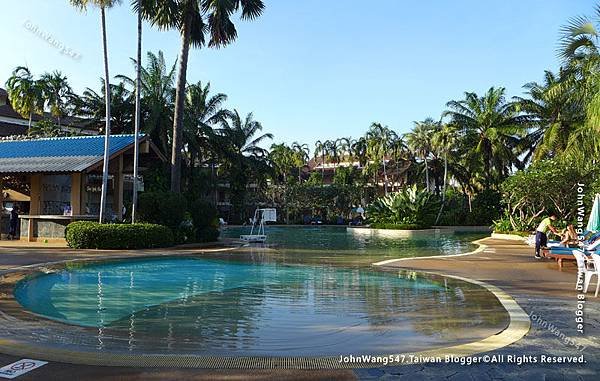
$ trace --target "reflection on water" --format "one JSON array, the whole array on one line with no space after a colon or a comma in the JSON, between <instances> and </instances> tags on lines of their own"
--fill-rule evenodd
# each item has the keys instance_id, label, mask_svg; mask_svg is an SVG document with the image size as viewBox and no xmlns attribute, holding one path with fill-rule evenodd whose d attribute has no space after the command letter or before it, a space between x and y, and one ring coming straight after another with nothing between
<instances>
[{"instance_id":1,"label":"reflection on water","mask_svg":"<svg viewBox=\"0 0 600 381\"><path fill-rule=\"evenodd\" d=\"M402 238L367 234L363 231L352 230L345 227L325 226L305 226L297 227L271 226L266 228L266 233L268 237L266 245L256 244L249 245L253 255L266 254L263 250L265 246L276 251L268 255L286 262L327 263L350 265L367 265L384 259L410 257L456 254L462 253L475 249L471 241L484 237L486 234L464 234L434 233ZM222 236L228 238L238 238L242 234L249 234L249 227L228 227L223 229Z\"/></svg>"},{"instance_id":2,"label":"reflection on water","mask_svg":"<svg viewBox=\"0 0 600 381\"><path fill-rule=\"evenodd\" d=\"M343 268L332 266L289 265L275 262L259 263L197 258L161 258L99 264L42 276L20 283L15 291L16 298L27 309L54 319L93 328L97 342L96 349L106 351L137 351L157 353L184 353L234 355L335 355L354 352L379 353L412 351L473 340L493 334L506 325L508 317L495 298L482 288L464 282L438 277L424 277L413 272L401 273L385 273L362 268Z\"/></svg>"}]
</instances>

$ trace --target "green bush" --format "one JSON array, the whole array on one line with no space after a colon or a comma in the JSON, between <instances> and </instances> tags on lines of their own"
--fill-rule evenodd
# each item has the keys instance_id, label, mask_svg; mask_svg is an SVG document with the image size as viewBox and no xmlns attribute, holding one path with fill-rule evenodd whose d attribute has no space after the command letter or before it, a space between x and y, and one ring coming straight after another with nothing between
<instances>
[{"instance_id":1,"label":"green bush","mask_svg":"<svg viewBox=\"0 0 600 381\"><path fill-rule=\"evenodd\" d=\"M376 229L381 229L402 230L416 230L425 229L428 227L416 224L401 224L379 223L374 223L370 225L370 227Z\"/></svg>"},{"instance_id":2,"label":"green bush","mask_svg":"<svg viewBox=\"0 0 600 381\"><path fill-rule=\"evenodd\" d=\"M435 196L425 190L418 190L414 184L413 186L402 189L402 190L377 199L367 208L367 214L370 222L376 224L390 224L415 225L427 227L433 223L437 209L439 204Z\"/></svg>"},{"instance_id":3,"label":"green bush","mask_svg":"<svg viewBox=\"0 0 600 381\"><path fill-rule=\"evenodd\" d=\"M80 249L137 249L166 247L174 245L174 237L172 231L168 227L160 225L144 223L128 224L101 224L97 222L85 221L78 221L69 224L66 229L65 236L69 247Z\"/></svg>"},{"instance_id":4,"label":"green bush","mask_svg":"<svg viewBox=\"0 0 600 381\"><path fill-rule=\"evenodd\" d=\"M138 204L138 217L140 222L163 225L171 228L174 232L178 231L182 223L185 219L185 215L187 210L187 201L185 197L179 193L158 191L160 192L145 192L140 194Z\"/></svg>"},{"instance_id":5,"label":"green bush","mask_svg":"<svg viewBox=\"0 0 600 381\"><path fill-rule=\"evenodd\" d=\"M198 199L191 204L190 212L195 232L195 238L196 242L212 242L217 240L219 236L218 212L214 205L201 199Z\"/></svg>"}]
</instances>

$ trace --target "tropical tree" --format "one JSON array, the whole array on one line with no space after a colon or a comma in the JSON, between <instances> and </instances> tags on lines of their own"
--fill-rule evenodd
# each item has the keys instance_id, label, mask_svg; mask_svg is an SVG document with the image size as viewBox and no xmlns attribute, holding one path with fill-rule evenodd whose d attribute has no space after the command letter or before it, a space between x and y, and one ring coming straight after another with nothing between
<instances>
[{"instance_id":1,"label":"tropical tree","mask_svg":"<svg viewBox=\"0 0 600 381\"><path fill-rule=\"evenodd\" d=\"M110 99L111 119L111 133L129 133L133 132L131 128L134 122L135 109L133 95L126 87L124 83L120 83L116 85L111 84L111 95ZM88 119L88 123L95 125L99 125L99 131L105 131L101 126L106 124L105 119L106 115L104 79L102 80L100 94L92 89L86 88L81 96L74 99L78 114Z\"/></svg>"},{"instance_id":2,"label":"tropical tree","mask_svg":"<svg viewBox=\"0 0 600 381\"><path fill-rule=\"evenodd\" d=\"M73 97L73 92L66 76L59 71L53 71L55 72L42 74L38 82L41 90L42 96L50 112L57 120L59 128L61 127L61 118L65 115L68 106Z\"/></svg>"},{"instance_id":3,"label":"tropical tree","mask_svg":"<svg viewBox=\"0 0 600 381\"><path fill-rule=\"evenodd\" d=\"M244 214L244 201L249 180L253 177L257 180L260 176L268 173L268 167L266 163L268 152L259 145L265 140L274 138L271 133L260 134L263 125L253 119L252 112L243 119L238 111L234 110L215 132L215 148L220 155L223 165L219 168L228 174L230 182L230 187L232 194L231 200L238 218L242 221Z\"/></svg>"},{"instance_id":4,"label":"tropical tree","mask_svg":"<svg viewBox=\"0 0 600 381\"><path fill-rule=\"evenodd\" d=\"M30 71L27 67L19 66L12 73L6 83L7 91L12 108L24 118L28 118L28 127L30 131L32 127L32 118L34 114L43 112L43 101L40 83L34 79Z\"/></svg>"},{"instance_id":5,"label":"tropical tree","mask_svg":"<svg viewBox=\"0 0 600 381\"><path fill-rule=\"evenodd\" d=\"M414 122L414 126L411 132L404 135L408 146L413 152L415 156L423 160L424 164L425 172L426 191L430 191L429 168L428 158L430 155L432 150L431 141L432 132L438 128L438 122L435 122L432 118L428 118L421 122Z\"/></svg>"},{"instance_id":6,"label":"tropical tree","mask_svg":"<svg viewBox=\"0 0 600 381\"><path fill-rule=\"evenodd\" d=\"M502 180L508 176L513 167L522 168L523 164L519 157L522 152L520 142L526 132L527 118L520 113L518 103L505 101L505 88L496 88L492 87L481 97L471 92L466 92L464 100L447 102L448 109L442 115L450 117L452 124L456 125L466 139L473 142L474 151L482 164L485 176L483 180L485 188L498 185Z\"/></svg>"},{"instance_id":7,"label":"tropical tree","mask_svg":"<svg viewBox=\"0 0 600 381\"><path fill-rule=\"evenodd\" d=\"M106 29L106 9L110 8L116 5L120 4L121 0L70 0L70 3L81 10L85 11L90 4L96 6L100 9L101 19L101 27L104 62L105 96L105 109L106 113L105 120L105 142L103 164L103 174L101 195L99 219L101 223L105 221L106 217L106 203L108 179L109 150L111 114L110 109L110 83Z\"/></svg>"},{"instance_id":8,"label":"tropical tree","mask_svg":"<svg viewBox=\"0 0 600 381\"><path fill-rule=\"evenodd\" d=\"M408 162L410 166L411 153L405 139L403 136L395 136L390 143L390 150L391 158L393 159L395 168L395 177L394 184L401 186L402 183L400 179L401 172L405 172L406 168L403 164Z\"/></svg>"},{"instance_id":9,"label":"tropical tree","mask_svg":"<svg viewBox=\"0 0 600 381\"><path fill-rule=\"evenodd\" d=\"M315 147L314 156L315 160L319 155L321 159L321 167L322 179L324 178L325 162L326 155L327 151L327 141L324 142L318 139L315 143Z\"/></svg>"},{"instance_id":10,"label":"tropical tree","mask_svg":"<svg viewBox=\"0 0 600 381\"><path fill-rule=\"evenodd\" d=\"M142 121L141 128L145 133L149 134L165 156L169 156L170 130L167 126L172 125L174 94L173 87L175 79L175 63L172 65L167 65L162 50L157 53L147 52L147 62L146 67L140 67L141 73L141 89ZM134 89L136 85L135 80L123 75L115 76ZM137 65L136 60L132 60L134 65Z\"/></svg>"},{"instance_id":11,"label":"tropical tree","mask_svg":"<svg viewBox=\"0 0 600 381\"><path fill-rule=\"evenodd\" d=\"M295 168L296 164L296 153L293 149L289 147L284 143L278 144L272 144L269 151L268 157L275 171L276 177L279 178L279 177L283 179L283 185L287 184L287 177L290 172Z\"/></svg>"},{"instance_id":12,"label":"tropical tree","mask_svg":"<svg viewBox=\"0 0 600 381\"><path fill-rule=\"evenodd\" d=\"M457 132L455 126L447 124L445 124L433 132L432 141L432 148L440 154L443 157L444 163L443 185L442 190L442 199L439 211L436 218L435 223L438 224L445 203L446 193L446 189L448 181L448 156L457 143Z\"/></svg>"},{"instance_id":13,"label":"tropical tree","mask_svg":"<svg viewBox=\"0 0 600 381\"><path fill-rule=\"evenodd\" d=\"M139 1L141 14L152 23L162 29L178 29L181 35L181 49L179 57L179 65L175 99L175 105L173 121L171 167L171 191L179 192L181 183L182 131L183 126L185 93L187 82L187 70L189 50L190 46L201 48L206 44L210 47L218 48L232 43L237 38L237 31L230 17L237 11L241 9L241 18L249 20L255 19L262 13L264 6L262 0L166 0L162 1Z\"/></svg>"},{"instance_id":14,"label":"tropical tree","mask_svg":"<svg viewBox=\"0 0 600 381\"><path fill-rule=\"evenodd\" d=\"M294 153L294 163L298 170L298 182L301 183L302 181L302 169L304 165L308 162L310 155L310 150L307 144L301 144L297 142L293 142L291 148Z\"/></svg>"},{"instance_id":15,"label":"tropical tree","mask_svg":"<svg viewBox=\"0 0 600 381\"><path fill-rule=\"evenodd\" d=\"M386 161L387 160L388 152L391 147L391 143L396 136L396 134L386 126L384 126L379 123L372 123L366 134L368 147L367 151L373 161L377 163L381 162L383 166L384 184L384 191L387 196L388 190L388 181Z\"/></svg>"}]
</instances>

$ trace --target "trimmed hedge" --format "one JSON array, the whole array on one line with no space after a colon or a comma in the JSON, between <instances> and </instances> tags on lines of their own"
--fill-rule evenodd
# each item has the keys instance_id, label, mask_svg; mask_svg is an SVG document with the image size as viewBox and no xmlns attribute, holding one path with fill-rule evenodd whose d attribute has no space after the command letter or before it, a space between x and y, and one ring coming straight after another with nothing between
<instances>
[{"instance_id":1,"label":"trimmed hedge","mask_svg":"<svg viewBox=\"0 0 600 381\"><path fill-rule=\"evenodd\" d=\"M174 245L174 237L172 231L168 227L160 225L144 223L128 224L101 224L97 222L85 221L78 221L69 224L66 229L65 236L69 247L80 249L137 249L167 247Z\"/></svg>"}]
</instances>

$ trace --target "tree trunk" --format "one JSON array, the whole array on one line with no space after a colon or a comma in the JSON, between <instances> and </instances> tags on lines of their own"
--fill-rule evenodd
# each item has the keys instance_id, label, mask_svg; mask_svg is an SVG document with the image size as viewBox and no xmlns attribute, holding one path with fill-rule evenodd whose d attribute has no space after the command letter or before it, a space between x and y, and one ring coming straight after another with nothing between
<instances>
[{"instance_id":1,"label":"tree trunk","mask_svg":"<svg viewBox=\"0 0 600 381\"><path fill-rule=\"evenodd\" d=\"M137 54L136 77L136 83L135 116L134 137L135 135L134 152L133 186L131 218L131 222L135 223L136 219L138 192L138 179L139 157L139 135L141 112L141 66L142 44L142 18L141 13L138 9L137 30Z\"/></svg>"},{"instance_id":2,"label":"tree trunk","mask_svg":"<svg viewBox=\"0 0 600 381\"><path fill-rule=\"evenodd\" d=\"M387 197L388 193L388 188L387 184L388 182L386 166L385 159L385 153L382 162L383 162L384 180L384 193Z\"/></svg>"},{"instance_id":3,"label":"tree trunk","mask_svg":"<svg viewBox=\"0 0 600 381\"><path fill-rule=\"evenodd\" d=\"M109 160L110 156L109 152L110 130L110 121L111 117L110 108L110 95L109 76L108 55L106 31L105 8L101 6L101 25L103 45L104 64L105 88L105 141L104 148L103 171L99 217L99 222L102 223L106 221L106 203L108 183Z\"/></svg>"},{"instance_id":4,"label":"tree trunk","mask_svg":"<svg viewBox=\"0 0 600 381\"><path fill-rule=\"evenodd\" d=\"M191 35L191 15L187 14L184 20L181 37L182 43L179 59L179 70L176 90L175 109L174 113L171 160L171 191L179 194L181 187L181 166L182 130L186 84L187 67Z\"/></svg>"},{"instance_id":5,"label":"tree trunk","mask_svg":"<svg viewBox=\"0 0 600 381\"><path fill-rule=\"evenodd\" d=\"M429 175L428 168L428 163L426 155L424 158L425 167L426 181L426 189L429 193L430 189Z\"/></svg>"},{"instance_id":6,"label":"tree trunk","mask_svg":"<svg viewBox=\"0 0 600 381\"><path fill-rule=\"evenodd\" d=\"M442 196L442 200L441 204L435 223L437 225L441 216L443 209L445 205L445 199L446 193L445 195L446 190L447 180L447 153L445 153L444 158L444 174L443 183Z\"/></svg>"}]
</instances>

